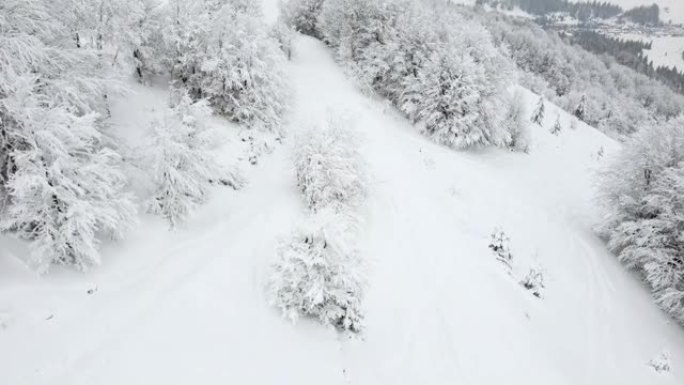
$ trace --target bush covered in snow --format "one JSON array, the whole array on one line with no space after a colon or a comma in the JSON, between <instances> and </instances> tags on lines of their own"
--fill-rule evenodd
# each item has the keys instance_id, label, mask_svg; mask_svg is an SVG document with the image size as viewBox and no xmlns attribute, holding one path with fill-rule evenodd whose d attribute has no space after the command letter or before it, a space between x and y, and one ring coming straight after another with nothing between
<instances>
[{"instance_id":1,"label":"bush covered in snow","mask_svg":"<svg viewBox=\"0 0 684 385\"><path fill-rule=\"evenodd\" d=\"M297 231L289 241L283 243L278 252L278 259L273 268L269 289L274 305L278 306L288 318L294 321L301 315L317 318L325 325L331 325L341 330L360 332L362 319L361 302L365 286L365 279L361 261L352 241L356 231L354 217L341 217L340 213L321 212L313 225Z\"/></svg>"},{"instance_id":2,"label":"bush covered in snow","mask_svg":"<svg viewBox=\"0 0 684 385\"><path fill-rule=\"evenodd\" d=\"M366 188L364 165L358 152L358 142L352 133L338 117L331 117L325 125L313 127L305 131L295 139L296 144L295 153L295 165L298 186L310 210L316 211L324 207L355 206L361 201L365 194Z\"/></svg>"},{"instance_id":3,"label":"bush covered in snow","mask_svg":"<svg viewBox=\"0 0 684 385\"><path fill-rule=\"evenodd\" d=\"M205 202L211 185L215 183L229 184L233 186L239 186L239 180L220 165L215 158L212 132L206 121L212 112L205 101L193 102L185 92L173 95L171 106L162 119L155 121L150 128L150 144L145 148L146 162L156 186L156 192L148 204L148 209L153 213L161 215L169 221L172 227L186 220L196 206Z\"/></svg>"},{"instance_id":4,"label":"bush covered in snow","mask_svg":"<svg viewBox=\"0 0 684 385\"><path fill-rule=\"evenodd\" d=\"M599 230L608 241L609 246L627 266L638 271L650 285L657 302L677 320L684 323L684 214L684 136L684 117L640 131L627 145L620 155L603 174L603 201L608 213Z\"/></svg>"},{"instance_id":5,"label":"bush covered in snow","mask_svg":"<svg viewBox=\"0 0 684 385\"><path fill-rule=\"evenodd\" d=\"M175 81L187 88L194 100L207 99L215 110L232 121L273 131L279 130L284 107L287 88L283 71L284 55L275 39L269 35L269 31L261 16L260 9L254 2L240 0L192 2L174 0L170 2L165 34L167 58L165 60Z\"/></svg>"},{"instance_id":6,"label":"bush covered in snow","mask_svg":"<svg viewBox=\"0 0 684 385\"><path fill-rule=\"evenodd\" d=\"M510 134L503 123L506 90L511 81L512 67L493 45L487 32L479 25L462 17L451 6L434 3L429 6L406 1L325 0L319 18L319 32L325 42L335 49L338 59L347 65L365 86L388 98L413 121L421 125L425 134L439 142L455 148L488 145L507 145L510 141Z\"/></svg>"}]
</instances>

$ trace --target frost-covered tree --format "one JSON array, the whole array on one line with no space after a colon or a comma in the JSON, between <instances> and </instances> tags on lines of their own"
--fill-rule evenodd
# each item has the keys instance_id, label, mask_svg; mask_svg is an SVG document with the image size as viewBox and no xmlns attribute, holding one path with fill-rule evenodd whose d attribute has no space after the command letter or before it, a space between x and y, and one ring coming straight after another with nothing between
<instances>
[{"instance_id":1,"label":"frost-covered tree","mask_svg":"<svg viewBox=\"0 0 684 385\"><path fill-rule=\"evenodd\" d=\"M435 51L430 61L420 71L416 80L405 90L405 101L400 107L413 121L423 123L425 133L438 142L456 148L470 147L475 145L502 144L507 141L506 132L498 127L489 127L482 119L480 107L483 97L483 87L487 80L483 69L469 55L449 49L449 45Z\"/></svg>"},{"instance_id":2,"label":"frost-covered tree","mask_svg":"<svg viewBox=\"0 0 684 385\"><path fill-rule=\"evenodd\" d=\"M536 106L531 118L531 121L536 124L540 126L542 126L544 118L545 112L545 107L543 97L540 97L540 98Z\"/></svg>"},{"instance_id":3,"label":"frost-covered tree","mask_svg":"<svg viewBox=\"0 0 684 385\"><path fill-rule=\"evenodd\" d=\"M205 202L212 184L221 183L239 187L240 183L238 178L220 165L214 152L214 137L207 121L212 112L205 101L193 102L186 93L175 91L172 95L171 105L163 118L154 122L150 128L150 142L145 150L147 166L150 170L156 189L154 195L148 203L148 211L162 216L169 221L172 228L186 220L197 206Z\"/></svg>"},{"instance_id":4,"label":"frost-covered tree","mask_svg":"<svg viewBox=\"0 0 684 385\"><path fill-rule=\"evenodd\" d=\"M562 130L562 127L560 121L560 115L557 115L553 126L551 130L551 133L554 135L559 135Z\"/></svg>"},{"instance_id":5,"label":"frost-covered tree","mask_svg":"<svg viewBox=\"0 0 684 385\"><path fill-rule=\"evenodd\" d=\"M10 151L11 168L5 187L9 203L0 220L0 230L9 232L31 242L32 257L29 264L41 271L47 270L51 264L69 264L84 270L100 263L98 235L106 234L119 239L133 222L135 210L131 197L123 191L127 180L117 167L120 162L119 155L104 146L106 140L96 129L95 115L76 116L61 106L49 109L43 108L30 85L24 85L19 93L3 101L13 120L10 124L15 126L8 134L11 142L16 135L18 144Z\"/></svg>"},{"instance_id":6,"label":"frost-covered tree","mask_svg":"<svg viewBox=\"0 0 684 385\"><path fill-rule=\"evenodd\" d=\"M642 131L631 140L621 154L603 174L603 200L608 214L599 228L600 232L608 241L608 245L623 263L641 273L652 288L656 301L678 321L684 322L684 213L684 145L684 119L680 118L667 123L663 123Z\"/></svg>"},{"instance_id":7,"label":"frost-covered tree","mask_svg":"<svg viewBox=\"0 0 684 385\"><path fill-rule=\"evenodd\" d=\"M510 135L510 141L509 145L512 150L517 151L528 152L531 144L531 138L529 122L523 96L519 91L515 91L507 101L508 105L505 117L504 118L504 123Z\"/></svg>"},{"instance_id":8,"label":"frost-covered tree","mask_svg":"<svg viewBox=\"0 0 684 385\"><path fill-rule=\"evenodd\" d=\"M286 87L283 69L284 61L283 52L279 49L277 41L269 36L266 26L258 13L252 11L248 12L234 6L229 2L218 11L208 38L207 56L199 69L201 78L199 82L202 97L206 97L217 112L236 122L243 122L249 125L278 131L284 109Z\"/></svg>"},{"instance_id":9,"label":"frost-covered tree","mask_svg":"<svg viewBox=\"0 0 684 385\"><path fill-rule=\"evenodd\" d=\"M281 3L281 12L286 23L297 31L304 34L319 38L320 36L318 26L318 17L321 12L322 7L325 0L290 0L285 3Z\"/></svg>"},{"instance_id":10,"label":"frost-covered tree","mask_svg":"<svg viewBox=\"0 0 684 385\"><path fill-rule=\"evenodd\" d=\"M341 218L339 213L321 212L313 224L297 231L290 240L282 243L278 252L278 259L274 265L269 283L269 291L273 304L280 308L285 316L294 321L301 315L319 319L323 324L333 326L340 330L358 332L362 329L363 314L361 305L366 285L366 280L359 255L351 240L357 231L351 223L356 223L354 218Z\"/></svg>"},{"instance_id":11,"label":"frost-covered tree","mask_svg":"<svg viewBox=\"0 0 684 385\"><path fill-rule=\"evenodd\" d=\"M53 263L69 264L84 269L99 262L98 244L100 235L121 236L132 222L135 209L129 195L124 192L125 178L118 169L121 159L114 149L112 141L101 133L102 123L97 114L105 109L102 96L108 82L100 76L95 55L88 50L75 47L67 28L51 11L54 4L42 0L32 1L8 0L0 3L0 149L0 230L30 241L32 256L29 262L43 272Z\"/></svg>"},{"instance_id":12,"label":"frost-covered tree","mask_svg":"<svg viewBox=\"0 0 684 385\"><path fill-rule=\"evenodd\" d=\"M308 206L311 210L316 211L326 207L354 206L359 204L366 192L366 180L363 163L358 150L359 143L349 129L339 117L330 117L326 125L317 126L309 129L296 138L295 159L294 158L298 186L303 195Z\"/></svg>"},{"instance_id":13,"label":"frost-covered tree","mask_svg":"<svg viewBox=\"0 0 684 385\"><path fill-rule=\"evenodd\" d=\"M192 4L178 0L169 2L169 18L165 34L167 58L165 62L169 65L173 80L187 89L194 100L207 99L216 112L236 122L273 131L279 129L284 108L287 89L283 72L284 55L275 39L271 37L258 8L253 2L238 0L196 2Z\"/></svg>"}]
</instances>

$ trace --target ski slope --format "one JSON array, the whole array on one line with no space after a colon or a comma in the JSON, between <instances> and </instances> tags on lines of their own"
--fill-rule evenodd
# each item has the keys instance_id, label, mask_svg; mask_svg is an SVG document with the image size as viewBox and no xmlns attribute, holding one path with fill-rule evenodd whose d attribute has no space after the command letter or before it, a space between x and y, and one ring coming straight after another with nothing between
<instances>
[{"instance_id":1,"label":"ski slope","mask_svg":"<svg viewBox=\"0 0 684 385\"><path fill-rule=\"evenodd\" d=\"M9 385L192 384L564 384L681 384L684 379L684 332L654 306L646 288L623 269L590 230L599 215L594 200L594 173L620 146L592 128L578 122L547 102L545 127L533 126L533 143L529 155L496 149L457 152L430 142L385 102L360 93L320 42L298 35L288 71L294 92L286 142L252 168L243 163L248 186L242 190L216 189L212 199L184 228L171 233L160 219L145 216L126 242L105 245L103 265L86 274L60 269L38 278L15 258L27 252L24 244L0 238L0 383ZM370 284L365 301L366 328L360 339L348 338L305 319L293 326L269 305L263 291L279 240L307 217L296 188L290 153L296 131L326 119L330 113L345 115L363 142L362 152L371 178L370 194L364 210L362 253L368 262ZM165 105L164 93L154 88L139 87L114 105L114 121L128 126L131 141L147 119ZM510 275L487 246L496 227L510 235L514 262ZM529 266L541 266L547 279L543 298L534 297L517 283ZM224 126L227 162L242 151L236 126L216 121ZM664 349L671 354L672 373L658 373L646 364ZM564 130L557 136L549 133L558 114ZM530 112L538 97L522 89Z\"/></svg>"}]
</instances>

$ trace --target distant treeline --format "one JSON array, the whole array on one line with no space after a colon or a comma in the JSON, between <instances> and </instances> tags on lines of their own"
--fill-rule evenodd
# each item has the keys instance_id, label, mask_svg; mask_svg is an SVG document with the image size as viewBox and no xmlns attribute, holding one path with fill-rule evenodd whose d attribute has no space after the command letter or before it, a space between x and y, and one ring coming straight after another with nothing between
<instances>
[{"instance_id":1,"label":"distant treeline","mask_svg":"<svg viewBox=\"0 0 684 385\"><path fill-rule=\"evenodd\" d=\"M606 1L574 2L566 0L477 0L476 4L482 5L486 4L495 7L499 7L510 9L517 7L530 14L543 17L553 13L565 13L581 21L587 21L593 18L608 19L613 17L617 17L630 20L636 23L647 25L656 25L660 23L659 14L659 7L655 4L648 6L641 6L625 11L619 6L610 3Z\"/></svg>"},{"instance_id":2,"label":"distant treeline","mask_svg":"<svg viewBox=\"0 0 684 385\"><path fill-rule=\"evenodd\" d=\"M593 31L583 30L564 35L565 39L572 44L576 44L589 51L598 54L606 54L612 56L619 63L660 81L678 93L684 94L684 72L679 71L675 68L670 68L662 66L655 67L652 62L642 53L644 49L651 49L652 42L647 43L638 41L621 39L609 37Z\"/></svg>"},{"instance_id":3,"label":"distant treeline","mask_svg":"<svg viewBox=\"0 0 684 385\"><path fill-rule=\"evenodd\" d=\"M622 14L621 18L628 19L636 23L647 25L656 25L660 24L660 16L659 18L660 11L658 5L654 4L650 6L641 6L633 8L627 11Z\"/></svg>"}]
</instances>

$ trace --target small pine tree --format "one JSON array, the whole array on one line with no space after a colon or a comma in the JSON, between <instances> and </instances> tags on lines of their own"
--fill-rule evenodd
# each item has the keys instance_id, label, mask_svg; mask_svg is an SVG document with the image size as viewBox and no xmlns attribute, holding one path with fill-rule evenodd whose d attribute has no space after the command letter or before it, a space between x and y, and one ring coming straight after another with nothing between
<instances>
[{"instance_id":1,"label":"small pine tree","mask_svg":"<svg viewBox=\"0 0 684 385\"><path fill-rule=\"evenodd\" d=\"M542 127L543 123L545 112L545 107L543 97L540 97L540 98L534 111L532 115L531 120L532 122Z\"/></svg>"},{"instance_id":2,"label":"small pine tree","mask_svg":"<svg viewBox=\"0 0 684 385\"><path fill-rule=\"evenodd\" d=\"M555 135L559 135L562 129L562 127L560 121L560 115L557 115L555 122L551 131L552 134Z\"/></svg>"},{"instance_id":3,"label":"small pine tree","mask_svg":"<svg viewBox=\"0 0 684 385\"><path fill-rule=\"evenodd\" d=\"M586 107L586 96L583 95L580 100L579 105L575 108L574 112L574 116L578 118L580 120L584 120L584 118Z\"/></svg>"}]
</instances>

